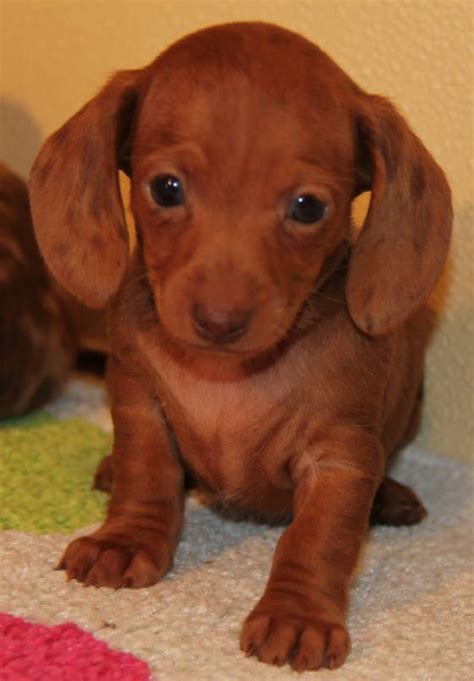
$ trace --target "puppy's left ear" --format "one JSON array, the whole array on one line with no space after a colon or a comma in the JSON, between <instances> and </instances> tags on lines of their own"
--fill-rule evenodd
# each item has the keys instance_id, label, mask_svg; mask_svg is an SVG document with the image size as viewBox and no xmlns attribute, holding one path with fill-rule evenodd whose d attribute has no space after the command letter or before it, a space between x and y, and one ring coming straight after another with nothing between
<instances>
[{"instance_id":1,"label":"puppy's left ear","mask_svg":"<svg viewBox=\"0 0 474 681\"><path fill-rule=\"evenodd\" d=\"M378 96L364 95L362 112L358 120L359 172L368 179L372 195L371 202L366 220L352 253L346 292L349 311L354 321L361 330L372 335L388 332L404 321L428 295L439 278L446 259L450 238L452 218L450 191L444 173L410 129L402 117L388 101Z\"/></svg>"}]
</instances>

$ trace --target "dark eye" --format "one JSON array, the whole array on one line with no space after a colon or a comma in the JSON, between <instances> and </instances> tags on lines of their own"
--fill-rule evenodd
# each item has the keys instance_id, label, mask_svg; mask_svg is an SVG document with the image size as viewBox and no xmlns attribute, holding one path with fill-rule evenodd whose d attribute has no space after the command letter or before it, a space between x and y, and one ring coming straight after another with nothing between
<instances>
[{"instance_id":1,"label":"dark eye","mask_svg":"<svg viewBox=\"0 0 474 681\"><path fill-rule=\"evenodd\" d=\"M153 199L159 206L166 207L172 207L184 204L185 200L183 187L181 181L176 177L172 175L161 175L154 178L150 183L150 192Z\"/></svg>"},{"instance_id":2,"label":"dark eye","mask_svg":"<svg viewBox=\"0 0 474 681\"><path fill-rule=\"evenodd\" d=\"M327 206L325 203L312 194L303 194L294 198L290 206L289 215L290 219L299 222L307 224L316 223L320 221L324 216L326 212Z\"/></svg>"}]
</instances>

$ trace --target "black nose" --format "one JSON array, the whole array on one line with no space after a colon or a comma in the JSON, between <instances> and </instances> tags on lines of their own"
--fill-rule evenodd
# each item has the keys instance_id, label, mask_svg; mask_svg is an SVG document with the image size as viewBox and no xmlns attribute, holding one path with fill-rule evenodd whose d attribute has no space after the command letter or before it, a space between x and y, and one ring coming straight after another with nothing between
<instances>
[{"instance_id":1,"label":"black nose","mask_svg":"<svg viewBox=\"0 0 474 681\"><path fill-rule=\"evenodd\" d=\"M234 342L241 338L247 329L251 314L251 310L238 308L227 310L210 310L200 303L194 303L192 310L192 319L194 328L196 332L202 339L214 342L220 344L226 344Z\"/></svg>"}]
</instances>

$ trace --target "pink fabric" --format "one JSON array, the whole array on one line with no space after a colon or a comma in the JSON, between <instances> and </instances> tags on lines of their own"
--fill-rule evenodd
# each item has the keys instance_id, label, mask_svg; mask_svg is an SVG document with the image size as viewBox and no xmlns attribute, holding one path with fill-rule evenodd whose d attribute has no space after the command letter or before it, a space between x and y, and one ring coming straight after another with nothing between
<instances>
[{"instance_id":1,"label":"pink fabric","mask_svg":"<svg viewBox=\"0 0 474 681\"><path fill-rule=\"evenodd\" d=\"M51 627L39 624L34 624L5 613L0 613L0 681L99 681L149 681L151 677L150 669L146 663L127 653L112 650L103 642L98 640L74 624L69 623Z\"/></svg>"}]
</instances>

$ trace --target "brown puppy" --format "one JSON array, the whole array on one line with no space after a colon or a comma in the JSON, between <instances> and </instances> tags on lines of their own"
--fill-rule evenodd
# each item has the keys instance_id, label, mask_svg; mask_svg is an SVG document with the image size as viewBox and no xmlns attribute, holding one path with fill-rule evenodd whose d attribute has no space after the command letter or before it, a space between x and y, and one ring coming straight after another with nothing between
<instances>
[{"instance_id":1,"label":"brown puppy","mask_svg":"<svg viewBox=\"0 0 474 681\"><path fill-rule=\"evenodd\" d=\"M349 583L366 531L376 491L381 486L374 512L387 522L395 520L385 502L398 487L383 477L389 457L413 434L417 417L427 330L421 305L440 275L448 248L451 219L450 191L441 170L388 100L362 92L320 49L291 32L264 24L234 24L203 30L177 42L145 69L117 73L103 90L46 142L33 168L30 187L37 236L46 261L63 285L91 307L109 304L111 355L109 375L115 428L112 496L106 521L95 534L72 542L60 566L85 585L139 587L154 584L171 566L183 519L183 477L187 468L223 502L276 515L292 513L294 519L279 539L266 591L243 625L241 649L271 664L289 663L298 670L340 666L349 652L350 641L345 624ZM130 172L138 243L131 259L117 183L118 166ZM359 239L353 238L350 215L352 198L365 188L372 188L371 206ZM416 511L400 521L415 522L424 513L405 487L401 490Z\"/></svg>"}]
</instances>

